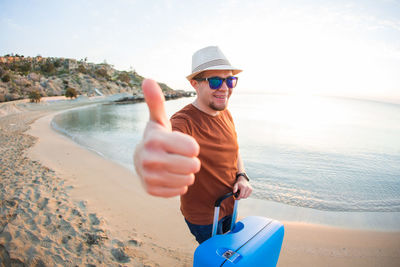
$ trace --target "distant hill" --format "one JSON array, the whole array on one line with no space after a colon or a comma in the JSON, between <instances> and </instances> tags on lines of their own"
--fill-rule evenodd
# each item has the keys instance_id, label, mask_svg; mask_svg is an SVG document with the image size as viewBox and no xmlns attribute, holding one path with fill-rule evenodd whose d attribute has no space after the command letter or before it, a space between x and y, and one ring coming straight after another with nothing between
<instances>
[{"instance_id":1,"label":"distant hill","mask_svg":"<svg viewBox=\"0 0 400 267\"><path fill-rule=\"evenodd\" d=\"M81 95L94 96L103 94L108 95L120 93L128 93L134 96L141 96L142 92L140 86L144 78L134 71L119 71L114 69L112 65L104 63L100 64L89 63L84 60L79 60L63 58L26 57L18 55L6 55L0 58L0 102L2 102L28 98L30 92L37 91L43 96L57 96L64 95L67 88L72 87ZM175 91L165 84L159 83L165 95L175 94L183 91Z\"/></svg>"}]
</instances>

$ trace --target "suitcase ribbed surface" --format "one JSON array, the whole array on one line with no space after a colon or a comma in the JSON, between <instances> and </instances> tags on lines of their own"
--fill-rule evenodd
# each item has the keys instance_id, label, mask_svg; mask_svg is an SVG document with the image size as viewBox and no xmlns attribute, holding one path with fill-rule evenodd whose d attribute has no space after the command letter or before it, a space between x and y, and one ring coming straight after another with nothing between
<instances>
[{"instance_id":1,"label":"suitcase ribbed surface","mask_svg":"<svg viewBox=\"0 0 400 267\"><path fill-rule=\"evenodd\" d=\"M219 266L276 266L278 259L283 239L284 231L283 226L280 222L262 217L256 216L250 216L236 223L234 229L229 233L222 235L217 235L202 243L196 250L194 256L194 267Z\"/></svg>"}]
</instances>

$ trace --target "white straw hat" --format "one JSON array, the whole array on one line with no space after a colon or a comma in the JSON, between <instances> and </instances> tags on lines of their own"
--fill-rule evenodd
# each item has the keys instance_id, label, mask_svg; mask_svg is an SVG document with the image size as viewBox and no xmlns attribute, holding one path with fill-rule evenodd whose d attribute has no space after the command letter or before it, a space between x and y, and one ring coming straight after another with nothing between
<instances>
[{"instance_id":1,"label":"white straw hat","mask_svg":"<svg viewBox=\"0 0 400 267\"><path fill-rule=\"evenodd\" d=\"M243 71L232 66L228 60L222 52L217 46L210 46L201 49L194 53L192 57L192 73L186 77L190 81L194 77L200 73L207 70L232 70L233 76Z\"/></svg>"}]
</instances>

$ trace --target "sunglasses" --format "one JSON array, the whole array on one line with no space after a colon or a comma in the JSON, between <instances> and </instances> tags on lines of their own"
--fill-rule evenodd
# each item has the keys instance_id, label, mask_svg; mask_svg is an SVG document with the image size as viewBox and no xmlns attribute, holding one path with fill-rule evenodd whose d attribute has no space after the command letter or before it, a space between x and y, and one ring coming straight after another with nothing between
<instances>
[{"instance_id":1,"label":"sunglasses","mask_svg":"<svg viewBox=\"0 0 400 267\"><path fill-rule=\"evenodd\" d=\"M237 85L238 77L232 76L225 78L218 77L216 76L217 77L201 78L194 79L197 81L208 81L209 85L210 88L214 90L220 89L224 81L226 82L227 87L231 89L235 87Z\"/></svg>"}]
</instances>

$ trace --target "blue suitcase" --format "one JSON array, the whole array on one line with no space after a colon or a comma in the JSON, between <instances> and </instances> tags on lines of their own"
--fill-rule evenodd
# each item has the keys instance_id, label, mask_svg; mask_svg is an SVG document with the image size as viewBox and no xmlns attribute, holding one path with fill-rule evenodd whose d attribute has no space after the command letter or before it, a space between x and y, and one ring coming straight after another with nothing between
<instances>
[{"instance_id":1,"label":"blue suitcase","mask_svg":"<svg viewBox=\"0 0 400 267\"><path fill-rule=\"evenodd\" d=\"M284 232L284 227L280 222L263 217L255 216L249 216L240 221L235 224L236 218L238 201L235 199L234 209L232 220L231 231L222 235L215 235L217 230L220 203L225 199L232 196L232 192L218 199L215 203L214 218L212 237L198 246L194 254L194 267L219 266L236 266L234 267L251 266L276 266L279 256L283 240Z\"/></svg>"}]
</instances>

